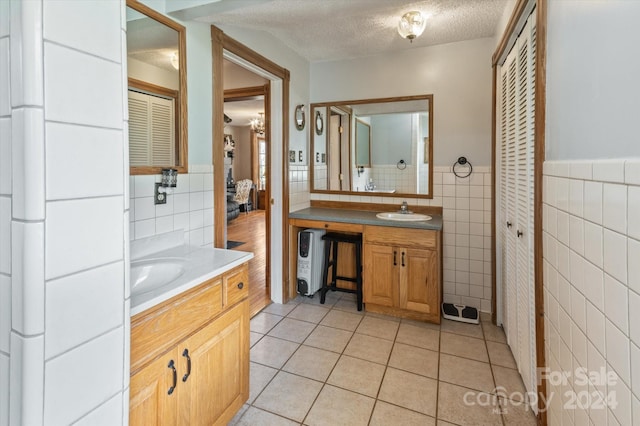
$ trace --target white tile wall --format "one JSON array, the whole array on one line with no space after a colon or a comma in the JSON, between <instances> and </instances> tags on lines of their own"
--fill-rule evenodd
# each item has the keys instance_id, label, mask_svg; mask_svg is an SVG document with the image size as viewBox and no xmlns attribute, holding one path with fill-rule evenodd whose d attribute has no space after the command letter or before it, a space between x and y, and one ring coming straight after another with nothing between
<instances>
[{"instance_id":1,"label":"white tile wall","mask_svg":"<svg viewBox=\"0 0 640 426\"><path fill-rule=\"evenodd\" d=\"M105 58L115 62L120 62L121 48L121 41L120 32L110 30L120 23L121 5L118 1L100 2L78 2L74 0L64 0L52 2L44 2L44 18L48 24L44 28L44 38L48 40ZM76 22L72 25L68 25L65 18L77 14L83 16L83 19ZM104 35L100 37L95 37L96 32Z\"/></svg>"},{"instance_id":2,"label":"white tile wall","mask_svg":"<svg viewBox=\"0 0 640 426\"><path fill-rule=\"evenodd\" d=\"M11 165L12 125L11 117L10 44L10 2L0 2L0 93L4 94L0 98L0 425L9 425L10 358L11 318L11 221L11 193L12 169Z\"/></svg>"},{"instance_id":3,"label":"white tile wall","mask_svg":"<svg viewBox=\"0 0 640 426\"><path fill-rule=\"evenodd\" d=\"M98 58L94 56L52 43L45 43L45 86L46 90L45 105L45 118L49 121L72 123L104 127L115 129L122 129L124 113L121 96L122 92L121 69L119 64Z\"/></svg>"},{"instance_id":4,"label":"white tile wall","mask_svg":"<svg viewBox=\"0 0 640 426\"><path fill-rule=\"evenodd\" d=\"M45 261L46 278L50 279L123 259L122 225L123 221L123 201L122 196L107 197L49 202L47 206L47 215Z\"/></svg>"},{"instance_id":5,"label":"white tile wall","mask_svg":"<svg viewBox=\"0 0 640 426\"><path fill-rule=\"evenodd\" d=\"M310 204L310 198L309 167L305 165L290 165L289 170L289 211L296 211L308 207ZM315 178L317 183L322 176L322 173L316 173ZM326 166L324 170L326 171Z\"/></svg>"},{"instance_id":6,"label":"white tile wall","mask_svg":"<svg viewBox=\"0 0 640 426\"><path fill-rule=\"evenodd\" d=\"M160 175L137 175L129 177L130 208L129 225L129 238L133 240L182 229L185 234L185 244L200 246L212 245L213 239L213 169L211 165L189 165L189 174L179 174L177 186L173 193L168 195L166 204L154 205L153 198L155 181L160 182Z\"/></svg>"},{"instance_id":7,"label":"white tile wall","mask_svg":"<svg viewBox=\"0 0 640 426\"><path fill-rule=\"evenodd\" d=\"M11 177L12 173L11 160L11 118L5 117L0 119L0 194L11 194Z\"/></svg>"},{"instance_id":8,"label":"white tile wall","mask_svg":"<svg viewBox=\"0 0 640 426\"><path fill-rule=\"evenodd\" d=\"M587 424L640 424L640 325L640 239L634 230L640 216L636 206L640 203L640 192L636 178L640 173L640 161L634 159L585 162L546 162L544 166L545 180L544 252L545 320L546 348L548 365L553 369L566 371L573 374L565 387L549 382L549 395L562 400L562 395L577 395L586 390L592 397L611 398L618 406L599 409L593 404L585 409L568 409L561 404L551 404L549 415L550 424ZM611 382L597 383L592 379L587 388L574 380L576 368L584 368L595 377L600 377L600 367L615 376ZM569 224L568 240L564 227ZM570 268L564 265L569 258ZM565 189L569 195L565 200ZM567 299L567 288L571 297Z\"/></svg>"},{"instance_id":9,"label":"white tile wall","mask_svg":"<svg viewBox=\"0 0 640 426\"><path fill-rule=\"evenodd\" d=\"M10 400L10 418L12 423L24 425L31 424L42 424L44 392L44 365L43 361L44 345L44 336L40 335L33 337L25 337L12 332L11 337L11 352L9 396Z\"/></svg>"},{"instance_id":10,"label":"white tile wall","mask_svg":"<svg viewBox=\"0 0 640 426\"><path fill-rule=\"evenodd\" d=\"M10 375L10 358L7 354L0 352L0 424L5 425L9 425L9 397Z\"/></svg>"},{"instance_id":11,"label":"white tile wall","mask_svg":"<svg viewBox=\"0 0 640 426\"><path fill-rule=\"evenodd\" d=\"M42 6L41 2L11 2L10 11L11 20L10 27L11 54L9 63L11 68L11 102L13 106L33 105L42 106L44 97L43 78L44 71L43 67Z\"/></svg>"},{"instance_id":12,"label":"white tile wall","mask_svg":"<svg viewBox=\"0 0 640 426\"><path fill-rule=\"evenodd\" d=\"M444 275L443 280L444 292L443 299L447 302L460 303L475 307L485 312L491 312L491 212L492 208L491 191L491 170L487 167L475 167L472 175L468 178L457 178L452 172L450 167L434 167L433 182L433 199L416 199L406 198L409 205L443 206L443 253ZM290 210L295 211L309 206L308 182L306 176L307 166L290 166ZM352 202L367 202L400 205L405 198L396 197L368 197L326 194L310 194L310 200L334 200ZM569 188L567 183L566 200L568 206ZM375 183L380 188L384 181ZM569 237L567 224L567 242Z\"/></svg>"},{"instance_id":13,"label":"white tile wall","mask_svg":"<svg viewBox=\"0 0 640 426\"><path fill-rule=\"evenodd\" d=\"M128 398L124 398L129 372L123 326L129 314L125 296L124 264L128 263L128 180L126 130L126 47L123 43L125 2L121 1L79 5L72 1L44 2L0 2L0 111L0 424L66 424L90 414L111 419L110 424L121 423Z\"/></svg>"},{"instance_id":14,"label":"white tile wall","mask_svg":"<svg viewBox=\"0 0 640 426\"><path fill-rule=\"evenodd\" d=\"M36 335L44 332L45 289L44 284L44 223L40 222L27 223L15 221L12 224L12 281L17 284L12 288L12 329L24 335Z\"/></svg>"},{"instance_id":15,"label":"white tile wall","mask_svg":"<svg viewBox=\"0 0 640 426\"><path fill-rule=\"evenodd\" d=\"M124 369L123 338L123 329L120 327L115 330L97 338L67 353L63 356L57 357L47 362L44 377L45 393L47 397L44 402L44 423L54 425L69 424L83 416L87 411L87 407L96 407L108 401L122 389L122 377L119 373Z\"/></svg>"},{"instance_id":16,"label":"white tile wall","mask_svg":"<svg viewBox=\"0 0 640 426\"><path fill-rule=\"evenodd\" d=\"M100 426L127 425L129 422L123 422L123 396L124 395L118 394L92 412L75 423L76 426ZM128 394L127 396L127 402L128 400Z\"/></svg>"},{"instance_id":17,"label":"white tile wall","mask_svg":"<svg viewBox=\"0 0 640 426\"><path fill-rule=\"evenodd\" d=\"M45 207L45 178L44 174L45 156L43 111L38 108L28 107L30 108L15 108L12 114L12 140L21 142L12 144L12 165L13 217L26 220L43 220Z\"/></svg>"},{"instance_id":18,"label":"white tile wall","mask_svg":"<svg viewBox=\"0 0 640 426\"><path fill-rule=\"evenodd\" d=\"M123 262L119 262L47 282L46 300L47 306L46 319L47 339L45 343L45 359L49 359L115 327L122 325L124 304L120 303L123 299L123 286L117 286L112 283L121 281L123 274ZM81 300L82 303L68 303L74 299Z\"/></svg>"},{"instance_id":19,"label":"white tile wall","mask_svg":"<svg viewBox=\"0 0 640 426\"><path fill-rule=\"evenodd\" d=\"M47 138L46 179L46 191L48 200L79 198L89 196L112 195L121 193L123 186L123 144L123 131L57 123L47 123L45 127ZM92 179L79 179L78 176L92 176ZM68 161L79 156L84 161Z\"/></svg>"},{"instance_id":20,"label":"white tile wall","mask_svg":"<svg viewBox=\"0 0 640 426\"><path fill-rule=\"evenodd\" d=\"M11 277L0 274L0 355L4 354L8 356L10 349L11 318ZM0 386L0 392L2 389Z\"/></svg>"}]
</instances>

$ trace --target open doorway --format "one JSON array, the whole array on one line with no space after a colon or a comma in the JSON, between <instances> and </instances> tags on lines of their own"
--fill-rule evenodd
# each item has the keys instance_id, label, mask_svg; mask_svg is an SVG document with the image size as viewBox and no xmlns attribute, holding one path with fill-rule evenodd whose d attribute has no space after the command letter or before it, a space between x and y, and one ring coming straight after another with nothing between
<instances>
[{"instance_id":1,"label":"open doorway","mask_svg":"<svg viewBox=\"0 0 640 426\"><path fill-rule=\"evenodd\" d=\"M289 90L290 78L289 71L229 37L216 27L211 26L214 86L213 111L214 214L214 246L219 247L226 247L227 234L226 217L226 182L224 161L225 157L224 150L225 142L223 113L225 100L223 60L228 60L267 79L269 83L265 94L265 147L268 151L265 167L267 184L263 194L258 193L258 197L263 196L265 208L266 260L265 268L270 291L269 301L282 303L288 300L289 279L288 262L289 242L288 215L289 206L288 193L288 162L284 160L288 147L289 123ZM257 312L251 305L252 314Z\"/></svg>"},{"instance_id":2,"label":"open doorway","mask_svg":"<svg viewBox=\"0 0 640 426\"><path fill-rule=\"evenodd\" d=\"M269 158L269 135L266 130L270 115L268 105L270 85L268 80L226 59L223 66L224 74L224 171L226 187L226 248L235 250L254 252L254 257L249 263L249 293L251 314L258 312L270 303L270 278L268 273L269 241L268 222L270 206L265 202L270 183L268 166Z\"/></svg>"}]
</instances>

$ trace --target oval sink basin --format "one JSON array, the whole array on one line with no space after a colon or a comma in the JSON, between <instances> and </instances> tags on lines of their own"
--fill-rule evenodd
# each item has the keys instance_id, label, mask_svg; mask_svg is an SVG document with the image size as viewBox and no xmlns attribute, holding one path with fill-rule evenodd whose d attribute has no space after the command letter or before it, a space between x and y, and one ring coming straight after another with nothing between
<instances>
[{"instance_id":1,"label":"oval sink basin","mask_svg":"<svg viewBox=\"0 0 640 426\"><path fill-rule=\"evenodd\" d=\"M131 290L132 294L142 294L162 287L170 283L180 276L185 272L184 266L184 260L179 258L160 258L156 259L150 259L131 262L130 273Z\"/></svg>"},{"instance_id":2,"label":"oval sink basin","mask_svg":"<svg viewBox=\"0 0 640 426\"><path fill-rule=\"evenodd\" d=\"M428 215L415 213L409 213L387 212L382 212L375 215L380 219L396 221L427 221L432 219L432 217Z\"/></svg>"}]
</instances>

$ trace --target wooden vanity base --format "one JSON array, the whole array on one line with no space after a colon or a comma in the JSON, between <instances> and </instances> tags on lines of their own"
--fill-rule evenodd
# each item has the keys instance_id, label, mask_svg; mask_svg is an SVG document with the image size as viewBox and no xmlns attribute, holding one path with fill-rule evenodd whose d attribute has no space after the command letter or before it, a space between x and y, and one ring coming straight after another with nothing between
<instances>
[{"instance_id":1,"label":"wooden vanity base","mask_svg":"<svg viewBox=\"0 0 640 426\"><path fill-rule=\"evenodd\" d=\"M405 318L418 321L431 322L439 325L441 320L439 311L432 313L424 313L403 309L378 305L370 303L365 303L365 311L397 317L401 318Z\"/></svg>"}]
</instances>

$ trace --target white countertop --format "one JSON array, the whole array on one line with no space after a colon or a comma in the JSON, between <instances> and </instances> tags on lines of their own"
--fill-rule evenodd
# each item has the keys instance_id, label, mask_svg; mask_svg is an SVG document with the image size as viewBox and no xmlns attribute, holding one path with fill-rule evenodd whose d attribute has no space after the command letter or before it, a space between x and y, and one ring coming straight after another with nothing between
<instances>
[{"instance_id":1,"label":"white countertop","mask_svg":"<svg viewBox=\"0 0 640 426\"><path fill-rule=\"evenodd\" d=\"M130 315L133 316L167 300L206 281L248 261L254 257L253 253L240 251L211 248L203 248L185 245L179 245L156 251L148 250L140 251L139 256L134 256L134 251L132 247L132 261L150 260L160 258L177 258L184 259L183 265L185 270L183 274L170 283L151 291L137 295L132 290L131 297Z\"/></svg>"}]
</instances>

